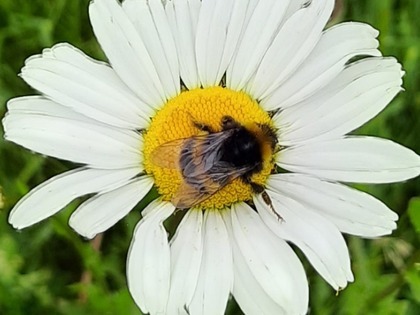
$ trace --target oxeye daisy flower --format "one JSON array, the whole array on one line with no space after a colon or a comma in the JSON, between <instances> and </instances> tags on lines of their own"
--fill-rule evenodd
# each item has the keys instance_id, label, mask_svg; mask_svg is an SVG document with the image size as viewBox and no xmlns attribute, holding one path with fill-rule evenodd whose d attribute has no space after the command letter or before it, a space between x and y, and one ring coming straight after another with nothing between
<instances>
[{"instance_id":1,"label":"oxeye daisy flower","mask_svg":"<svg viewBox=\"0 0 420 315\"><path fill-rule=\"evenodd\" d=\"M59 44L27 60L21 74L22 78L42 95L15 98L9 101L7 114L3 121L6 139L42 154L83 165L52 178L34 189L19 201L10 214L10 223L20 230L53 215L77 197L91 195L71 216L69 224L80 235L90 239L117 223L155 186L160 196L142 211L143 217L136 228L128 255L127 270L128 288L143 314L223 314L230 295L234 297L245 314L306 314L308 307L308 285L303 266L289 244L295 244L321 276L337 291L353 280L348 249L341 232L368 238L390 234L396 227L398 216L380 201L343 183L388 183L406 180L420 175L420 157L412 151L391 141L374 137L346 135L376 116L401 90L403 71L396 59L382 56L378 48L377 31L368 25L359 23L344 23L325 29L333 9L334 0L124 0L93 0L88 8L94 32L109 62L95 61L70 44ZM171 240L162 223L181 208L184 216Z\"/></svg>"}]
</instances>

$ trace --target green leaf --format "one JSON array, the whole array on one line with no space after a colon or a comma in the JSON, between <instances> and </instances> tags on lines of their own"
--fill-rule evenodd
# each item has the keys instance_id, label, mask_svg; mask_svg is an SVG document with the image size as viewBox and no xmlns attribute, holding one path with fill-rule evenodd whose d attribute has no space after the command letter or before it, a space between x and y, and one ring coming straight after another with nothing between
<instances>
[{"instance_id":1,"label":"green leaf","mask_svg":"<svg viewBox=\"0 0 420 315\"><path fill-rule=\"evenodd\" d=\"M420 197L415 197L410 200L408 207L408 214L411 223L415 229L416 232L420 234Z\"/></svg>"},{"instance_id":2,"label":"green leaf","mask_svg":"<svg viewBox=\"0 0 420 315\"><path fill-rule=\"evenodd\" d=\"M405 273L405 279L409 285L412 295L413 299L419 303L420 303L420 263L419 263Z\"/></svg>"}]
</instances>

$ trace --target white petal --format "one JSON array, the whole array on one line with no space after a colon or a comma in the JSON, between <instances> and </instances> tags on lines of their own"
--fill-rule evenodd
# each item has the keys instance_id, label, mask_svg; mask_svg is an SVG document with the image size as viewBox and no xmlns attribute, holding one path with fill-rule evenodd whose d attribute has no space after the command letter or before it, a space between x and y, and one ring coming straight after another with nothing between
<instances>
[{"instance_id":1,"label":"white petal","mask_svg":"<svg viewBox=\"0 0 420 315\"><path fill-rule=\"evenodd\" d=\"M237 51L230 64L227 71L227 87L236 90L241 90L257 69L264 55L271 44L278 31L278 29L282 22L290 0L285 0L281 1L275 0L267 0L265 1L259 1L253 9L243 33L237 49Z\"/></svg>"},{"instance_id":2,"label":"white petal","mask_svg":"<svg viewBox=\"0 0 420 315\"><path fill-rule=\"evenodd\" d=\"M149 204L148 208L153 208L140 222L135 229L133 239L130 246L127 262L127 274L128 288L136 303L144 313L149 313L152 315L161 314L165 314L165 310L170 288L170 250L166 231L163 225L163 221L171 215L175 209L173 205L169 203L158 200Z\"/></svg>"},{"instance_id":3,"label":"white petal","mask_svg":"<svg viewBox=\"0 0 420 315\"><path fill-rule=\"evenodd\" d=\"M350 265L350 259L347 247L343 237L335 226L320 215L307 209L296 201L272 191L268 190L274 209L284 219L280 221L271 208L267 206L260 195L253 198L261 218L271 231L280 237L293 243L301 249L313 266L326 281L337 290L346 287L348 281L353 281L353 277Z\"/></svg>"},{"instance_id":4,"label":"white petal","mask_svg":"<svg viewBox=\"0 0 420 315\"><path fill-rule=\"evenodd\" d=\"M203 87L214 86L219 84L236 49L244 22L249 0L203 0L201 8L197 27L196 44L196 56L199 76Z\"/></svg>"},{"instance_id":5,"label":"white petal","mask_svg":"<svg viewBox=\"0 0 420 315\"><path fill-rule=\"evenodd\" d=\"M117 0L98 0L90 2L89 13L94 32L99 42L110 62L113 68L121 78L142 101L153 107L158 107L166 101L165 96L165 91L160 80L152 59L141 37Z\"/></svg>"},{"instance_id":6,"label":"white petal","mask_svg":"<svg viewBox=\"0 0 420 315\"><path fill-rule=\"evenodd\" d=\"M127 15L130 19L143 40L145 45L157 71L160 80L164 88L165 96L169 99L180 93L180 77L178 59L175 43L171 31L166 15L163 4L161 0L151 0L147 1L141 0L125 0L123 3L123 8Z\"/></svg>"},{"instance_id":7,"label":"white petal","mask_svg":"<svg viewBox=\"0 0 420 315\"><path fill-rule=\"evenodd\" d=\"M203 228L203 256L197 286L191 303L188 308L190 314L213 315L224 315L230 291L233 285L233 277L232 252L226 227L218 210L210 210L205 213Z\"/></svg>"},{"instance_id":8,"label":"white petal","mask_svg":"<svg viewBox=\"0 0 420 315\"><path fill-rule=\"evenodd\" d=\"M307 7L299 10L286 21L272 42L258 68L256 75L247 87L248 92L256 99L263 98L271 93L284 82L307 57L311 52L321 37L322 31L331 15L334 5L334 0L312 0Z\"/></svg>"},{"instance_id":9,"label":"white petal","mask_svg":"<svg viewBox=\"0 0 420 315\"><path fill-rule=\"evenodd\" d=\"M251 18L254 13L256 7L260 0L245 0L247 1L243 1L248 3L246 12L245 19L243 26L242 32L243 33ZM240 40L242 39L243 35L242 33L241 35Z\"/></svg>"},{"instance_id":10,"label":"white petal","mask_svg":"<svg viewBox=\"0 0 420 315\"><path fill-rule=\"evenodd\" d=\"M248 273L251 273L258 285L257 290L261 288L267 296L264 301L260 301L260 307L265 310L275 308L282 310L279 314L306 314L308 306L308 286L305 273L302 264L286 242L282 239L275 236L261 220L255 211L245 204L238 204L232 207L231 215L230 219L225 216L226 221L231 220L229 228L232 229L232 241L237 247L234 258L235 271L238 275L238 277L244 280L244 285L252 284L254 281ZM253 292L253 287L246 289L249 292ZM244 308L247 304L243 300L238 303L244 303ZM260 291L258 295L264 295ZM240 291L242 293L246 290Z\"/></svg>"},{"instance_id":11,"label":"white petal","mask_svg":"<svg viewBox=\"0 0 420 315\"><path fill-rule=\"evenodd\" d=\"M269 297L267 293L262 289L259 283L249 269L246 262L236 244L233 244L234 262L234 285L232 293L234 297L244 314L251 315L269 315L273 314L280 315L287 315L286 310Z\"/></svg>"},{"instance_id":12,"label":"white petal","mask_svg":"<svg viewBox=\"0 0 420 315\"><path fill-rule=\"evenodd\" d=\"M203 217L201 210L191 210L186 213L175 234L171 241L171 286L166 315L178 315L186 310L193 297L198 281L203 251L203 237L202 233Z\"/></svg>"},{"instance_id":13,"label":"white petal","mask_svg":"<svg viewBox=\"0 0 420 315\"><path fill-rule=\"evenodd\" d=\"M63 208L74 199L84 195L101 192L105 190L117 188L127 183L130 179L138 174L138 169L136 168L117 170L109 170L80 168L56 176L44 182L32 190L21 199L15 206L10 213L9 222L14 228L21 229L27 227L55 214Z\"/></svg>"},{"instance_id":14,"label":"white petal","mask_svg":"<svg viewBox=\"0 0 420 315\"><path fill-rule=\"evenodd\" d=\"M287 19L291 17L293 15L298 11L302 9L307 7L311 2L313 0L292 0L289 5L285 16L286 18Z\"/></svg>"},{"instance_id":15,"label":"white petal","mask_svg":"<svg viewBox=\"0 0 420 315\"><path fill-rule=\"evenodd\" d=\"M279 132L281 136L280 143L286 145L337 138L356 129L374 117L401 91L402 77L401 65L393 58L370 58L351 64L348 68L335 78L333 83L301 103L282 111L275 117L276 125L280 127Z\"/></svg>"},{"instance_id":16,"label":"white petal","mask_svg":"<svg viewBox=\"0 0 420 315\"><path fill-rule=\"evenodd\" d=\"M379 33L369 25L360 23L351 22L340 24L330 28L323 33L319 41L312 52L299 68L280 86L271 94L261 100L261 106L266 110L274 110L278 108L286 108L292 106L308 97L327 84L343 70L347 62L352 58L359 55L365 55L380 56L381 54L377 48L379 43L376 39Z\"/></svg>"},{"instance_id":17,"label":"white petal","mask_svg":"<svg viewBox=\"0 0 420 315\"><path fill-rule=\"evenodd\" d=\"M91 198L78 207L78 209L70 216L69 224L76 232L83 236L91 239L97 234L105 231L111 227L128 214L134 207L149 191L153 185L153 179L147 176L143 176L133 180L125 185L114 190L103 192Z\"/></svg>"},{"instance_id":18,"label":"white petal","mask_svg":"<svg viewBox=\"0 0 420 315\"><path fill-rule=\"evenodd\" d=\"M8 115L20 114L33 115L38 115L56 117L80 121L93 124L101 124L99 121L95 120L76 112L68 107L59 104L51 100L39 95L35 95L33 96L26 96L14 98L8 101L7 106L8 111Z\"/></svg>"},{"instance_id":19,"label":"white petal","mask_svg":"<svg viewBox=\"0 0 420 315\"><path fill-rule=\"evenodd\" d=\"M301 174L279 174L270 176L267 187L271 190L276 191L297 201L309 209L317 212L332 222L343 232L364 237L375 237L389 234L397 227L395 222L398 218L398 215L389 209L384 203L368 194L338 183L327 182L314 177Z\"/></svg>"},{"instance_id":20,"label":"white petal","mask_svg":"<svg viewBox=\"0 0 420 315\"><path fill-rule=\"evenodd\" d=\"M374 183L386 183L402 181L418 176L420 173L420 157L413 151L389 140L371 137L353 136L340 139L320 142L288 148L279 153L277 162L279 166L289 171L310 174L322 178L347 182Z\"/></svg>"},{"instance_id":21,"label":"white petal","mask_svg":"<svg viewBox=\"0 0 420 315\"><path fill-rule=\"evenodd\" d=\"M5 138L29 149L49 156L84 164L90 164L97 168L114 168L137 167L141 168L142 157L140 152L142 143L141 135L134 131L122 130L83 118L79 120L80 115L72 114L65 116L69 111L56 110L50 113L44 112L10 111L3 120L5 132ZM12 100L9 107L13 107L16 100ZM17 103L23 101L18 99ZM47 106L52 106L50 102Z\"/></svg>"},{"instance_id":22,"label":"white petal","mask_svg":"<svg viewBox=\"0 0 420 315\"><path fill-rule=\"evenodd\" d=\"M43 54L30 57L26 62L21 74L22 78L33 87L57 102L96 120L118 127L140 129L148 126L152 110L142 102L133 94L108 65L90 58L74 47L67 44L58 44L52 48L44 50Z\"/></svg>"},{"instance_id":23,"label":"white petal","mask_svg":"<svg viewBox=\"0 0 420 315\"><path fill-rule=\"evenodd\" d=\"M181 77L183 82L190 90L200 86L200 81L198 76L198 72L195 51L195 42L199 13L201 5L201 0L167 0L165 9L169 23L171 27L177 50L179 59Z\"/></svg>"}]
</instances>

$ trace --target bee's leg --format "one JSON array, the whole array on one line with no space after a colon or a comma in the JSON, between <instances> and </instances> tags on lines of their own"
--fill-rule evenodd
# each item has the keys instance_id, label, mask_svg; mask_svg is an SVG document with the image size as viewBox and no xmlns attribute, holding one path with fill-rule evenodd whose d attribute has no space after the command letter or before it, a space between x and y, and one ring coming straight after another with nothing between
<instances>
[{"instance_id":1,"label":"bee's leg","mask_svg":"<svg viewBox=\"0 0 420 315\"><path fill-rule=\"evenodd\" d=\"M246 179L251 186L252 189L254 193L259 194L261 194L262 198L266 204L268 206L269 206L272 211L277 218L280 222L284 222L285 221L281 215L276 211L272 203L272 201L262 185L250 181L250 179Z\"/></svg>"},{"instance_id":2,"label":"bee's leg","mask_svg":"<svg viewBox=\"0 0 420 315\"><path fill-rule=\"evenodd\" d=\"M272 203L271 199L265 190L261 193L261 195L264 201L270 208L276 217L277 217L278 221L283 222L285 221L283 217L276 211Z\"/></svg>"},{"instance_id":3,"label":"bee's leg","mask_svg":"<svg viewBox=\"0 0 420 315\"><path fill-rule=\"evenodd\" d=\"M252 190L255 194L260 194L264 192L265 190L263 186L259 184L252 182L251 179L247 178L246 177L245 182L251 186Z\"/></svg>"}]
</instances>

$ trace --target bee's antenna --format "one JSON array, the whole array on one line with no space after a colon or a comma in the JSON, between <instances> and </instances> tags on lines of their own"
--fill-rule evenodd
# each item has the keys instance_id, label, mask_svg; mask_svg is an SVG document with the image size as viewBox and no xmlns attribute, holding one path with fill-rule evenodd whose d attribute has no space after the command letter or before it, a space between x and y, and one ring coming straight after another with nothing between
<instances>
[{"instance_id":1,"label":"bee's antenna","mask_svg":"<svg viewBox=\"0 0 420 315\"><path fill-rule=\"evenodd\" d=\"M209 133L215 133L215 132L212 127L201 122L200 122L196 119L194 117L189 111L183 110L179 110L186 113L190 118L194 127L195 127L200 130Z\"/></svg>"}]
</instances>

